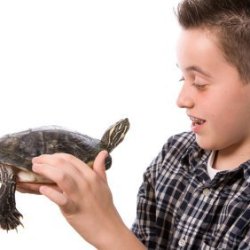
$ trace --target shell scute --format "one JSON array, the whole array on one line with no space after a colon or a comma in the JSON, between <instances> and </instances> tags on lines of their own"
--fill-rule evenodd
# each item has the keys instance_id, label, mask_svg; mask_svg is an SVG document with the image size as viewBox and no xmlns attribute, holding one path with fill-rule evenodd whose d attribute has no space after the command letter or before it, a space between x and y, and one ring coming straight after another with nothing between
<instances>
[{"instance_id":1,"label":"shell scute","mask_svg":"<svg viewBox=\"0 0 250 250\"><path fill-rule=\"evenodd\" d=\"M27 170L31 170L31 162L32 158L44 154L51 154L61 152L72 154L77 157L84 161L88 160L88 158L94 158L100 149L99 145L100 141L96 139L77 133L68 130L60 129L55 129L39 128L41 129L28 130L24 132L9 135L1 140L0 141L0 163L10 165L17 167L26 168Z\"/></svg>"}]
</instances>

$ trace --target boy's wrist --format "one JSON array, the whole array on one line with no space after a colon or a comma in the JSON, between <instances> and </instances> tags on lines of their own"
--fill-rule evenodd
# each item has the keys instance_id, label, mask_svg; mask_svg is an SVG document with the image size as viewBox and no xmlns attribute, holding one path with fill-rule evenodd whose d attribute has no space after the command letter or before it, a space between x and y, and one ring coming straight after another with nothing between
<instances>
[{"instance_id":1,"label":"boy's wrist","mask_svg":"<svg viewBox=\"0 0 250 250\"><path fill-rule=\"evenodd\" d=\"M146 249L145 247L136 237L124 223L118 213L116 214L119 216L115 216L114 220L110 220L109 228L106 233L104 233L100 242L99 246L96 246L98 250L131 250L131 249L136 250L142 250Z\"/></svg>"},{"instance_id":2,"label":"boy's wrist","mask_svg":"<svg viewBox=\"0 0 250 250\"><path fill-rule=\"evenodd\" d=\"M132 250L130 249L137 250L143 250L147 249L145 247L136 237L124 224L122 227L118 229L117 227L116 232L111 235L109 235L105 240L104 238L104 242L101 247L97 247L98 250L118 250L116 249L123 250Z\"/></svg>"}]
</instances>

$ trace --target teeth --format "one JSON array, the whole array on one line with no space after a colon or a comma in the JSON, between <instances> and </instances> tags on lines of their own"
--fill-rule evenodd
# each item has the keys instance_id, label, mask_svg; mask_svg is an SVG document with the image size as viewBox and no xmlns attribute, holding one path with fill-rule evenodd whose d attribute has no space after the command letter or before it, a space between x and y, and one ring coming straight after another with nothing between
<instances>
[{"instance_id":1,"label":"teeth","mask_svg":"<svg viewBox=\"0 0 250 250\"><path fill-rule=\"evenodd\" d=\"M192 122L195 124L201 125L202 124L206 121L195 117L190 117Z\"/></svg>"}]
</instances>

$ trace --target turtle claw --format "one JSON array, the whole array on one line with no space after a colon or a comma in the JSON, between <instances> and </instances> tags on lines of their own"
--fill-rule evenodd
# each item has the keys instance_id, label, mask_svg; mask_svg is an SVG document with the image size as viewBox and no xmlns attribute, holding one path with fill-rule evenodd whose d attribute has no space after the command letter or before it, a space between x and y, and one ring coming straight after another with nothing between
<instances>
[{"instance_id":1,"label":"turtle claw","mask_svg":"<svg viewBox=\"0 0 250 250\"><path fill-rule=\"evenodd\" d=\"M23 226L23 225L20 220L20 219L22 216L17 209L14 209L14 211L10 211L9 213L2 214L0 217L0 227L8 232L10 230L16 229L19 225Z\"/></svg>"}]
</instances>

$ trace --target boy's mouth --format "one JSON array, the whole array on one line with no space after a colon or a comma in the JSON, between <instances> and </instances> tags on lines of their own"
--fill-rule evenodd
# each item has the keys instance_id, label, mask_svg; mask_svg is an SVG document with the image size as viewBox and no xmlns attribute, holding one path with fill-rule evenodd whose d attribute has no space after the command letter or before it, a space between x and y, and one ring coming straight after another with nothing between
<instances>
[{"instance_id":1,"label":"boy's mouth","mask_svg":"<svg viewBox=\"0 0 250 250\"><path fill-rule=\"evenodd\" d=\"M191 127L193 132L195 133L199 133L201 129L202 129L204 124L207 121L205 120L197 117L191 116L189 114L190 120L191 118L192 123Z\"/></svg>"},{"instance_id":2,"label":"boy's mouth","mask_svg":"<svg viewBox=\"0 0 250 250\"><path fill-rule=\"evenodd\" d=\"M192 126L199 125L201 125L205 123L206 121L206 120L198 118L193 116L189 116L192 122Z\"/></svg>"}]
</instances>

